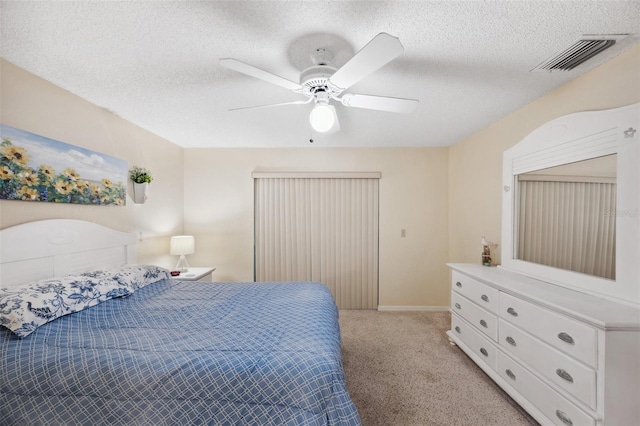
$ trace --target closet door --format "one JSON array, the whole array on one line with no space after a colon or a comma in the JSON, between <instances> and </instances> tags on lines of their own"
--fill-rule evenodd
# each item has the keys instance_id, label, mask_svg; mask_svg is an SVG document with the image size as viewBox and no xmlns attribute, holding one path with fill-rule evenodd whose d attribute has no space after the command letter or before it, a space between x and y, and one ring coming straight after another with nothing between
<instances>
[{"instance_id":1,"label":"closet door","mask_svg":"<svg viewBox=\"0 0 640 426\"><path fill-rule=\"evenodd\" d=\"M340 309L376 309L378 297L378 191L379 173L355 174L291 174L254 173L255 183L255 281L315 281L324 283L331 291Z\"/></svg>"}]
</instances>

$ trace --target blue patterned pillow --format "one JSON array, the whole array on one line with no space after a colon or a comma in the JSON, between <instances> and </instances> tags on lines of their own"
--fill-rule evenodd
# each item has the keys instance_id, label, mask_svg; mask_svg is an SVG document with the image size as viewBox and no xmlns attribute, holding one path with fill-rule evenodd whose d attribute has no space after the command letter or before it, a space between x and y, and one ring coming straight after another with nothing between
<instances>
[{"instance_id":1,"label":"blue patterned pillow","mask_svg":"<svg viewBox=\"0 0 640 426\"><path fill-rule=\"evenodd\" d=\"M4 326L20 337L24 337L30 334L40 326L62 316L83 310L112 298L129 295L134 292L114 281L102 280L87 276L75 276L71 275L57 279L48 279L16 287L0 289L0 326Z\"/></svg>"},{"instance_id":2,"label":"blue patterned pillow","mask_svg":"<svg viewBox=\"0 0 640 426\"><path fill-rule=\"evenodd\" d=\"M112 280L117 282L118 284L131 290L131 292L144 287L149 284L165 279L171 278L169 270L155 265L128 265L123 267L110 268L83 273L82 276L91 277L102 280Z\"/></svg>"}]
</instances>

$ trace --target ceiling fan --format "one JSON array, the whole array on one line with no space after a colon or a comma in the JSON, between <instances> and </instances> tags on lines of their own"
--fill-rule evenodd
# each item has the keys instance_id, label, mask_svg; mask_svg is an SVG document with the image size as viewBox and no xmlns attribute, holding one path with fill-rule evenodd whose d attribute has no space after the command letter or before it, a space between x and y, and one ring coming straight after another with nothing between
<instances>
[{"instance_id":1,"label":"ceiling fan","mask_svg":"<svg viewBox=\"0 0 640 426\"><path fill-rule=\"evenodd\" d=\"M304 95L308 99L289 102L232 109L237 110L272 107L286 105L315 103L310 115L310 123L317 132L332 132L340 129L334 105L329 104L331 100L338 101L345 106L401 113L410 113L415 109L419 101L415 99L410 99L359 94L343 93L347 89L400 55L404 49L398 38L382 32L376 36L339 69L332 66L333 54L325 49L318 49L311 55L315 65L303 71L299 78L299 83L287 79L232 58L224 58L219 61L222 66L285 88Z\"/></svg>"}]
</instances>

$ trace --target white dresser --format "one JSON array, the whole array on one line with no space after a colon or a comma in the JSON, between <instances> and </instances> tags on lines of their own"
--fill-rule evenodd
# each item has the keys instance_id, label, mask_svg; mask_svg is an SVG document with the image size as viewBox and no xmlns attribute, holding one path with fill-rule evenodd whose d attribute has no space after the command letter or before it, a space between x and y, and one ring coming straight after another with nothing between
<instances>
[{"instance_id":1,"label":"white dresser","mask_svg":"<svg viewBox=\"0 0 640 426\"><path fill-rule=\"evenodd\" d=\"M558 425L631 426L640 424L640 310L534 279L498 268L472 264L448 264L452 271L451 312L451 330L447 332L451 341L457 345L515 400L542 424Z\"/></svg>"}]
</instances>

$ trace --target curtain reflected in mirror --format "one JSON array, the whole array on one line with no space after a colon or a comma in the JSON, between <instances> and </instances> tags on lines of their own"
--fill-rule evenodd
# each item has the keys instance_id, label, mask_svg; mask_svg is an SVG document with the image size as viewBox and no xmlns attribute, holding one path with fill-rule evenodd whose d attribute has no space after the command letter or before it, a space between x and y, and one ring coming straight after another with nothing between
<instances>
[{"instance_id":1,"label":"curtain reflected in mirror","mask_svg":"<svg viewBox=\"0 0 640 426\"><path fill-rule=\"evenodd\" d=\"M609 279L615 280L616 248L616 168L617 154L602 157L518 175L517 212L515 255L517 259Z\"/></svg>"}]
</instances>

